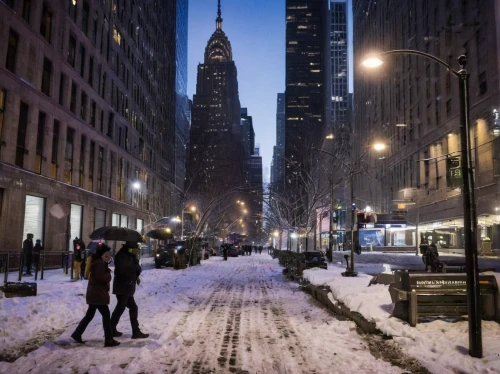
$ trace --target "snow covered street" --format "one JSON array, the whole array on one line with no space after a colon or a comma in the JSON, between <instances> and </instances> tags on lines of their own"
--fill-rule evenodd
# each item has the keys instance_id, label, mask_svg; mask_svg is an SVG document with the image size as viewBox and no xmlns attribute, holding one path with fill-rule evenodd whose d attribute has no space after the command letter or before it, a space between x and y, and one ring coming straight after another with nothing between
<instances>
[{"instance_id":1,"label":"snow covered street","mask_svg":"<svg viewBox=\"0 0 500 374\"><path fill-rule=\"evenodd\" d=\"M214 257L198 266L183 270L155 269L151 263L146 264L136 293L141 329L152 335L146 340L132 340L128 315L124 314L117 328L125 334L118 340L123 344L115 348L103 348L103 336L100 314L96 316L82 338L88 342L82 346L73 342L70 335L86 310L85 297L86 281L72 282L58 270L47 271L47 280L38 282L38 297L0 299L0 358L12 360L26 352L27 346L39 343L39 348L12 362L0 362L0 373L160 373L248 373L401 373L402 370L372 356L369 351L368 344L357 332L354 322L338 320L300 289L297 284L282 279L280 265L267 254L255 255L230 259L226 263L219 257ZM116 300L113 295L110 309L114 308Z\"/></svg>"}]
</instances>

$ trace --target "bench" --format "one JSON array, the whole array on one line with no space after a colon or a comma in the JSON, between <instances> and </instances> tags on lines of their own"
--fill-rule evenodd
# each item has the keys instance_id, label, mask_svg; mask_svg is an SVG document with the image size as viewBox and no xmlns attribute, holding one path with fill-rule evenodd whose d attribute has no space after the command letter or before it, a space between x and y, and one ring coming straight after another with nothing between
<instances>
[{"instance_id":1,"label":"bench","mask_svg":"<svg viewBox=\"0 0 500 374\"><path fill-rule=\"evenodd\" d=\"M393 316L409 322L410 326L416 326L420 317L432 316L436 317L440 316L455 317L463 316L468 314L467 303L467 292L466 273L435 273L402 271L398 270L395 274L395 281L390 285L389 290L394 306ZM481 316L483 320L495 320L500 323L499 297L498 286L494 275L479 274L480 292Z\"/></svg>"}]
</instances>

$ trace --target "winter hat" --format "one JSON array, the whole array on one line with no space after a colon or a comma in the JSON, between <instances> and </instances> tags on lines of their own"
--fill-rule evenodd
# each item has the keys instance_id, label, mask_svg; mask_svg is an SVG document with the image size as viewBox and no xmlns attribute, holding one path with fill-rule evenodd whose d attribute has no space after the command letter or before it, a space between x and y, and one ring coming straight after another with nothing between
<instances>
[{"instance_id":1,"label":"winter hat","mask_svg":"<svg viewBox=\"0 0 500 374\"><path fill-rule=\"evenodd\" d=\"M96 256L99 257L100 257L105 253L112 250L111 249L111 248L105 244L103 242L102 245L99 245L97 250L96 251Z\"/></svg>"},{"instance_id":2,"label":"winter hat","mask_svg":"<svg viewBox=\"0 0 500 374\"><path fill-rule=\"evenodd\" d=\"M132 248L136 248L138 247L138 243L133 241L127 241L126 244L127 247Z\"/></svg>"}]
</instances>

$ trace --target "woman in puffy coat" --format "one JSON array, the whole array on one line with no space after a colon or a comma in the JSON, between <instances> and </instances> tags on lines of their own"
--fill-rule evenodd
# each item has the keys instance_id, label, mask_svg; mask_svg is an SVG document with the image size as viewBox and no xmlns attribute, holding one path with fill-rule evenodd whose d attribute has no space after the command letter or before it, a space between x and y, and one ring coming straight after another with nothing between
<instances>
[{"instance_id":1,"label":"woman in puffy coat","mask_svg":"<svg viewBox=\"0 0 500 374\"><path fill-rule=\"evenodd\" d=\"M102 316L103 326L105 338L105 347L112 347L121 344L113 338L113 334L111 326L109 309L110 297L109 293L110 289L111 273L108 264L111 259L112 255L110 248L105 245L101 245L98 249L94 259L91 264L91 270L87 289L86 298L88 309L86 314L81 321L76 329L71 336L76 342L83 344L85 343L82 339L82 335L88 325L94 317L97 309Z\"/></svg>"}]
</instances>

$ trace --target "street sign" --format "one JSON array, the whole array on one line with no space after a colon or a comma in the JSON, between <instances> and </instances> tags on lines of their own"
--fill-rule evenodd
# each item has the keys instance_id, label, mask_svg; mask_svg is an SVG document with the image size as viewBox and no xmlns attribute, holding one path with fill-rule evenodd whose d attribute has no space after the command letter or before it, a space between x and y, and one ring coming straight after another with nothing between
<instances>
[{"instance_id":1,"label":"street sign","mask_svg":"<svg viewBox=\"0 0 500 374\"><path fill-rule=\"evenodd\" d=\"M463 181L461 169L460 157L452 157L448 156L446 160L447 180L447 187L453 189L459 188L463 185Z\"/></svg>"}]
</instances>

